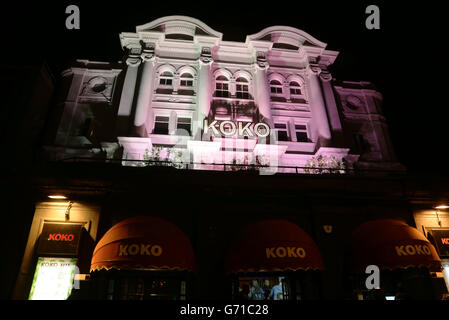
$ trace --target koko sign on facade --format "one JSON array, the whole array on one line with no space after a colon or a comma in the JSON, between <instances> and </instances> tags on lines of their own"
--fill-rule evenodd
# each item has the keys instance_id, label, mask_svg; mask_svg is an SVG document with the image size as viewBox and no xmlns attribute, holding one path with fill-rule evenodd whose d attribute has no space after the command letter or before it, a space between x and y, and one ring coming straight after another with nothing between
<instances>
[{"instance_id":1,"label":"koko sign on facade","mask_svg":"<svg viewBox=\"0 0 449 320\"><path fill-rule=\"evenodd\" d=\"M266 123L260 122L261 123L244 122L222 121L214 120L209 124L207 119L205 119L203 128L204 128L203 134L207 134L208 132L212 132L216 135L233 136L237 135L240 136L245 136L252 137L256 136L261 137L266 137L270 135L270 127Z\"/></svg>"}]
</instances>

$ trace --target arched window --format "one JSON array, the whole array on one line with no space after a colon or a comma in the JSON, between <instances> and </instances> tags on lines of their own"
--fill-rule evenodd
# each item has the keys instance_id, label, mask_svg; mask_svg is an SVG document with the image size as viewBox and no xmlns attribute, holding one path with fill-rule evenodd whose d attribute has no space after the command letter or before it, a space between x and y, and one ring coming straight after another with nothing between
<instances>
[{"instance_id":1,"label":"arched window","mask_svg":"<svg viewBox=\"0 0 449 320\"><path fill-rule=\"evenodd\" d=\"M160 86L172 86L173 82L173 74L169 71L165 71L160 75L160 79L159 82Z\"/></svg>"},{"instance_id":2,"label":"arched window","mask_svg":"<svg viewBox=\"0 0 449 320\"><path fill-rule=\"evenodd\" d=\"M278 95L283 93L282 86L282 84L277 80L271 80L270 83L270 89L272 94Z\"/></svg>"},{"instance_id":3,"label":"arched window","mask_svg":"<svg viewBox=\"0 0 449 320\"><path fill-rule=\"evenodd\" d=\"M247 79L243 77L240 77L236 79L236 97L242 99L250 99L249 90L248 80Z\"/></svg>"},{"instance_id":4,"label":"arched window","mask_svg":"<svg viewBox=\"0 0 449 320\"><path fill-rule=\"evenodd\" d=\"M221 75L216 78L216 87L215 96L218 97L229 97L229 80L225 76Z\"/></svg>"},{"instance_id":5,"label":"arched window","mask_svg":"<svg viewBox=\"0 0 449 320\"><path fill-rule=\"evenodd\" d=\"M302 95L301 87L299 83L295 81L291 81L289 84L290 88L290 94L293 95Z\"/></svg>"},{"instance_id":6,"label":"arched window","mask_svg":"<svg viewBox=\"0 0 449 320\"><path fill-rule=\"evenodd\" d=\"M185 72L187 73L183 73L180 77L180 86L182 87L186 87L190 88L193 87L193 78L192 74Z\"/></svg>"}]
</instances>

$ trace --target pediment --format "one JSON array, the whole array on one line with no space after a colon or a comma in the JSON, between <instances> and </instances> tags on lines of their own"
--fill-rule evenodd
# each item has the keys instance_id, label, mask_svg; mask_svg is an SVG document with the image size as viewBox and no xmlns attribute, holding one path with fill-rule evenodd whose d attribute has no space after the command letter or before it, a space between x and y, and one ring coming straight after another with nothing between
<instances>
[{"instance_id":1,"label":"pediment","mask_svg":"<svg viewBox=\"0 0 449 320\"><path fill-rule=\"evenodd\" d=\"M205 36L210 37L217 38L221 40L222 36L222 33L216 31L211 28L204 23L197 19L185 16L167 16L155 20L149 23L136 27L136 32L156 32L163 33L167 36L174 35L184 35L182 36L193 38L197 36Z\"/></svg>"},{"instance_id":2,"label":"pediment","mask_svg":"<svg viewBox=\"0 0 449 320\"><path fill-rule=\"evenodd\" d=\"M258 33L251 35L247 35L246 42L261 40L262 41L269 41L280 46L289 46L298 48L304 46L315 47L323 49L325 48L327 44L318 40L312 36L305 32L296 28L285 26L272 26L264 29Z\"/></svg>"}]
</instances>

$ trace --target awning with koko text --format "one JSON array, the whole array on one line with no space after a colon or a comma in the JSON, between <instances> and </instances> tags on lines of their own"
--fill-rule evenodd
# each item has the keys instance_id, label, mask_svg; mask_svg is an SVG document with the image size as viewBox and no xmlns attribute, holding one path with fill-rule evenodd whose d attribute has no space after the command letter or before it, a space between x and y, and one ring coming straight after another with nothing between
<instances>
[{"instance_id":1,"label":"awning with koko text","mask_svg":"<svg viewBox=\"0 0 449 320\"><path fill-rule=\"evenodd\" d=\"M110 228L98 243L95 249L92 257L90 270L93 271L104 269L108 270L112 268L119 269L136 270L172 270L195 271L195 265L194 252L190 242L186 235L175 225L163 219L154 217L133 217L120 222Z\"/></svg>"},{"instance_id":2,"label":"awning with koko text","mask_svg":"<svg viewBox=\"0 0 449 320\"><path fill-rule=\"evenodd\" d=\"M314 241L308 234L295 224L284 220L272 219L274 220L265 220L249 225L241 231L230 248L226 263L226 273L257 272L293 271L302 270L318 270L323 269L322 257L318 248Z\"/></svg>"},{"instance_id":3,"label":"awning with koko text","mask_svg":"<svg viewBox=\"0 0 449 320\"><path fill-rule=\"evenodd\" d=\"M434 247L421 232L401 221L389 219L384 219L366 222L355 229L351 235L350 242L350 252L351 268L353 272L365 272L367 265L375 265L382 269L392 269L415 267L425 267L432 271L437 272L441 270L441 261Z\"/></svg>"}]
</instances>

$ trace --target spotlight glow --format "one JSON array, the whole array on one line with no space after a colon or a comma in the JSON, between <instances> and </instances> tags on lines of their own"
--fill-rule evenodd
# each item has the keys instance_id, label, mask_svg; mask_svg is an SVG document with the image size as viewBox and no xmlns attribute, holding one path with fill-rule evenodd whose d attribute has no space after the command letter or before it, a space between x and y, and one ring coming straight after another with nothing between
<instances>
[{"instance_id":1,"label":"spotlight glow","mask_svg":"<svg viewBox=\"0 0 449 320\"><path fill-rule=\"evenodd\" d=\"M49 195L48 197L51 199L67 199L67 197L63 195Z\"/></svg>"}]
</instances>

